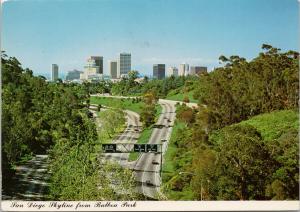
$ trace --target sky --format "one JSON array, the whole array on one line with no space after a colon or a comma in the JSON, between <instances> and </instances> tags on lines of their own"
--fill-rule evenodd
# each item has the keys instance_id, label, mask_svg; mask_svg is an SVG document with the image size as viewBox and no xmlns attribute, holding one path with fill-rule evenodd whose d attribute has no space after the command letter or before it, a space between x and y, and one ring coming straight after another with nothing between
<instances>
[{"instance_id":1,"label":"sky","mask_svg":"<svg viewBox=\"0 0 300 212\"><path fill-rule=\"evenodd\" d=\"M194 65L207 66L209 70L219 66L218 59L220 55L238 55L250 60L257 56L261 50L261 44L266 43L283 50L299 50L299 2L295 0L9 0L2 5L1 47L7 55L16 57L21 63L24 68L30 68L35 74L50 77L52 63L58 64L61 78L69 71L76 69L82 71L88 57L94 55L104 56L104 74L109 74L108 65L108 60L117 59L119 52L129 52L132 56L132 70L138 70L141 74L151 75L153 64L160 63L166 64L166 68L173 66L178 67L180 63L188 63Z\"/></svg>"}]
</instances>

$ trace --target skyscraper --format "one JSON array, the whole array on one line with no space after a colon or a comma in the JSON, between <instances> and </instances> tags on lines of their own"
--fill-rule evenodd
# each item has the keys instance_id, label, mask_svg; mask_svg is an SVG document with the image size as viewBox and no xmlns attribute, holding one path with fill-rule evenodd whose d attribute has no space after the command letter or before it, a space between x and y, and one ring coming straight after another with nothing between
<instances>
[{"instance_id":1,"label":"skyscraper","mask_svg":"<svg viewBox=\"0 0 300 212\"><path fill-rule=\"evenodd\" d=\"M117 68L117 61L113 60L111 61L109 61L109 66L110 74L112 79L116 79L118 76L117 71L118 73Z\"/></svg>"},{"instance_id":2,"label":"skyscraper","mask_svg":"<svg viewBox=\"0 0 300 212\"><path fill-rule=\"evenodd\" d=\"M168 76L176 76L174 77L178 76L178 68L174 67L169 67L168 72Z\"/></svg>"},{"instance_id":3,"label":"skyscraper","mask_svg":"<svg viewBox=\"0 0 300 212\"><path fill-rule=\"evenodd\" d=\"M52 81L56 81L58 78L58 65L56 64L52 64L52 68L51 79Z\"/></svg>"},{"instance_id":4,"label":"skyscraper","mask_svg":"<svg viewBox=\"0 0 300 212\"><path fill-rule=\"evenodd\" d=\"M184 64L180 64L179 69L179 74L178 72L179 76L185 76L189 74L189 64L183 63Z\"/></svg>"},{"instance_id":5,"label":"skyscraper","mask_svg":"<svg viewBox=\"0 0 300 212\"><path fill-rule=\"evenodd\" d=\"M207 67L197 66L191 66L190 69L190 75L200 75L206 73L207 73Z\"/></svg>"},{"instance_id":6,"label":"skyscraper","mask_svg":"<svg viewBox=\"0 0 300 212\"><path fill-rule=\"evenodd\" d=\"M165 77L165 64L154 64L153 67L153 78L156 79L164 79Z\"/></svg>"},{"instance_id":7,"label":"skyscraper","mask_svg":"<svg viewBox=\"0 0 300 212\"><path fill-rule=\"evenodd\" d=\"M129 71L131 70L131 54L129 53L120 53L117 64L117 78L119 78L123 76L127 76Z\"/></svg>"},{"instance_id":8,"label":"skyscraper","mask_svg":"<svg viewBox=\"0 0 300 212\"><path fill-rule=\"evenodd\" d=\"M97 73L99 74L103 74L103 57L101 56L91 56L90 59L94 60L97 67L98 65L99 69Z\"/></svg>"}]
</instances>

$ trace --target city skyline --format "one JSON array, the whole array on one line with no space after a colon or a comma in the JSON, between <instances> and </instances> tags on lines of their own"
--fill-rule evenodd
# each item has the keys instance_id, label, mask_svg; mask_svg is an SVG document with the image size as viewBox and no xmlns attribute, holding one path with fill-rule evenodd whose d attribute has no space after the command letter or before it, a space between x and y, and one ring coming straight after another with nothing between
<instances>
[{"instance_id":1,"label":"city skyline","mask_svg":"<svg viewBox=\"0 0 300 212\"><path fill-rule=\"evenodd\" d=\"M200 1L189 0L185 1L144 1L129 0L95 1L38 1L30 0L28 1L8 1L3 4L2 49L10 56L16 56L20 61L23 67L32 69L35 74L49 75L51 71L51 64L58 64L60 68L60 76L68 71L75 69L82 71L85 64L85 58L91 55L101 55L105 58L103 63L105 76L109 74L108 60L114 60L120 52L128 52L132 54L131 69L138 70L142 74L151 75L153 64L164 63L166 67L177 66L182 63L186 63L192 66L207 66L209 70L219 65L218 60L219 55L238 55L250 60L259 52L262 44L267 43L283 50L298 50L298 4L296 0L287 1L275 0L270 5L270 1L239 1L237 5L236 0Z\"/></svg>"}]
</instances>

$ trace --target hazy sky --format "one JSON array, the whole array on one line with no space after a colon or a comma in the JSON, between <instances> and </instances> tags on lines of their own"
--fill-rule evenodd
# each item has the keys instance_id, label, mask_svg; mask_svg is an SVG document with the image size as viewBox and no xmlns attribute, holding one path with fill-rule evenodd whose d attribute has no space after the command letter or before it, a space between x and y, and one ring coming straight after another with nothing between
<instances>
[{"instance_id":1,"label":"hazy sky","mask_svg":"<svg viewBox=\"0 0 300 212\"><path fill-rule=\"evenodd\" d=\"M108 60L116 59L119 52L130 52L132 56L132 69L138 70L142 73L152 74L152 64L157 63L165 63L167 67L186 62L192 65L202 65L211 68L218 65L218 57L222 54L226 56L239 55L250 59L257 56L263 43L267 43L285 50L298 50L299 44L299 19L298 15L299 7L297 0L15 0L4 2L2 9L2 48L8 55L17 57L24 67L32 69L34 73L49 76L52 62L58 64L61 73L75 69L82 70L88 56L93 55L100 55L104 57L104 72L108 75Z\"/></svg>"}]
</instances>

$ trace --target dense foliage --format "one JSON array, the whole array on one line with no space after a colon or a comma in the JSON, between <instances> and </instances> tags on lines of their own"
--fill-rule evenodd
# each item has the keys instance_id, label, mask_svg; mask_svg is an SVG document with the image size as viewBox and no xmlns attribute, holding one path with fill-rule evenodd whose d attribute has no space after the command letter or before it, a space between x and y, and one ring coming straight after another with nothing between
<instances>
[{"instance_id":1,"label":"dense foliage","mask_svg":"<svg viewBox=\"0 0 300 212\"><path fill-rule=\"evenodd\" d=\"M177 119L185 123L185 128L178 130L174 143L177 147L177 151L172 155L177 174L166 180L165 191L174 199L186 199L185 195L192 193L193 199L204 200L225 200L274 199L278 200L299 198L298 188L299 184L298 135L298 122L297 113L290 110L298 108L298 95L299 81L298 77L299 61L299 53L292 51L281 53L279 49L267 45L263 45L264 52L250 62L237 56L231 56L229 59L221 55L220 60L224 62L224 67L218 68L204 76L201 76L194 92L195 98L199 99L199 108L195 110L182 106L177 109ZM249 119L249 123L234 124ZM262 113L262 117L250 118ZM183 155L191 155L191 157L183 157Z\"/></svg>"},{"instance_id":2,"label":"dense foliage","mask_svg":"<svg viewBox=\"0 0 300 212\"><path fill-rule=\"evenodd\" d=\"M131 71L128 78L122 78L120 82L112 84L110 93L114 95L132 96L132 95L136 96L140 96L144 95L148 93L152 93L156 96L160 98L166 98L169 93L172 92L171 95L177 94L181 92L185 93L189 92L189 88L192 89L192 86L189 86L198 78L191 76L186 77L184 76L176 77L172 76L161 80L154 79L150 81L147 76L140 82L137 81L138 73L137 71Z\"/></svg>"}]
</instances>

